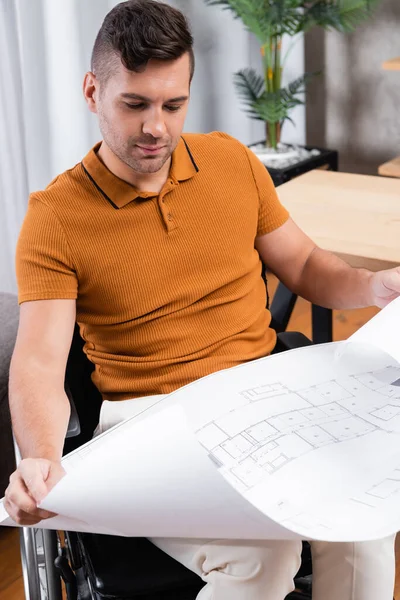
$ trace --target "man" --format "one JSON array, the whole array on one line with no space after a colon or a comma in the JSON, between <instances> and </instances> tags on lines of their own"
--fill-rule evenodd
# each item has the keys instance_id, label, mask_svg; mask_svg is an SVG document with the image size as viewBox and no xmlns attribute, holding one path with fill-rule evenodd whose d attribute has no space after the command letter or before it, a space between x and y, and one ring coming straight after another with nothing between
<instances>
[{"instance_id":1,"label":"man","mask_svg":"<svg viewBox=\"0 0 400 600\"><path fill-rule=\"evenodd\" d=\"M94 381L104 398L100 427L106 427L126 414L126 407L150 401L152 396L167 393L203 375L268 354L276 341L266 308L260 258L291 289L319 305L342 308L387 304L400 293L400 273L398 269L376 273L353 268L318 247L296 226L278 200L267 171L248 149L225 134L182 134L194 65L192 38L183 14L167 5L150 0L132 0L116 6L105 19L94 45L91 70L84 79L84 93L89 109L97 114L103 139L78 165L57 177L44 191L32 194L18 244L17 270L21 308L20 326L10 374L10 400L14 430L24 459L11 477L6 496L6 510L19 524L33 524L52 515L36 506L64 473L60 461L70 408L63 387L65 368L75 320L79 323L87 355L95 366ZM218 600L282 600L293 588L293 578L299 566L301 543L288 541L158 540L151 541L198 573L207 583L198 598ZM366 544L313 544L314 600L392 600L394 572L393 538Z\"/></svg>"}]
</instances>

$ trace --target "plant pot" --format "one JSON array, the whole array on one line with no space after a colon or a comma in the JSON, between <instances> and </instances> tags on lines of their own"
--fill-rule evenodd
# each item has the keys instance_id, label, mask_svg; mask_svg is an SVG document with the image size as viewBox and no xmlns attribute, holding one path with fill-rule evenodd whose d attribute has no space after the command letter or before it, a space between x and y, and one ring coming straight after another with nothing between
<instances>
[{"instance_id":1,"label":"plant pot","mask_svg":"<svg viewBox=\"0 0 400 600\"><path fill-rule=\"evenodd\" d=\"M268 170L276 187L299 175L303 174L313 169L321 169L338 170L338 151L306 146L289 145L287 146L281 144L276 151L265 146L265 140L248 146L258 157Z\"/></svg>"},{"instance_id":2,"label":"plant pot","mask_svg":"<svg viewBox=\"0 0 400 600\"><path fill-rule=\"evenodd\" d=\"M263 162L269 162L272 160L280 160L278 161L293 159L299 156L295 146L279 143L276 149L268 146L259 144L255 146L249 146L252 150L259 158Z\"/></svg>"},{"instance_id":3,"label":"plant pot","mask_svg":"<svg viewBox=\"0 0 400 600\"><path fill-rule=\"evenodd\" d=\"M296 145L290 145L279 143L277 149L272 148L265 145L265 142L250 145L249 147L266 167L278 169L285 168L292 166L298 163L311 158L320 154L320 150L316 149L307 149L304 147Z\"/></svg>"}]
</instances>

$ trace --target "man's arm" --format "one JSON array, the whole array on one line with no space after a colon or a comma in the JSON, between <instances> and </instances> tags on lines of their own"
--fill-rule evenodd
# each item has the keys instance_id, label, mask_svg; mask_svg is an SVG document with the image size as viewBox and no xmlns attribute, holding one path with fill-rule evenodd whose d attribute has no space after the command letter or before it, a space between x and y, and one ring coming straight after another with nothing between
<instances>
[{"instance_id":1,"label":"man's arm","mask_svg":"<svg viewBox=\"0 0 400 600\"><path fill-rule=\"evenodd\" d=\"M317 305L338 309L359 308L374 305L383 307L400 294L400 272L399 268L374 273L365 269L353 268L332 253L320 249L290 218L285 224L275 230L256 239L256 247L264 264L292 291Z\"/></svg>"},{"instance_id":2,"label":"man's arm","mask_svg":"<svg viewBox=\"0 0 400 600\"><path fill-rule=\"evenodd\" d=\"M65 370L75 323L75 300L41 300L21 304L20 319L17 339L11 363L9 389L11 414L14 433L23 458L16 472L12 474L6 493L6 509L15 520L22 524L31 524L52 515L43 511L39 511L36 506L64 474L60 462L70 414L70 405L64 389Z\"/></svg>"}]
</instances>

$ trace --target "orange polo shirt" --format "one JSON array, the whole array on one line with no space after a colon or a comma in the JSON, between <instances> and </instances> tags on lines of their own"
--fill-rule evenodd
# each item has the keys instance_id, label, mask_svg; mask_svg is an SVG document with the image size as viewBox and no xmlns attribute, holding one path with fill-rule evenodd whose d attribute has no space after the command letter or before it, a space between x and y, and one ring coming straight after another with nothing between
<instances>
[{"instance_id":1,"label":"orange polo shirt","mask_svg":"<svg viewBox=\"0 0 400 600\"><path fill-rule=\"evenodd\" d=\"M76 299L77 317L87 356L94 364L93 380L105 399L116 400L169 392L209 373L266 355L275 347L275 332L269 328L270 314L266 307L266 291L261 275L261 262L254 245L255 238L280 227L289 215L279 202L272 182L265 168L248 148L226 134L207 134L184 134L172 156L169 178L159 194L140 192L111 173L97 157L97 144L78 165L60 175L44 190L32 194L18 242L16 263L20 302L61 298Z\"/></svg>"}]
</instances>

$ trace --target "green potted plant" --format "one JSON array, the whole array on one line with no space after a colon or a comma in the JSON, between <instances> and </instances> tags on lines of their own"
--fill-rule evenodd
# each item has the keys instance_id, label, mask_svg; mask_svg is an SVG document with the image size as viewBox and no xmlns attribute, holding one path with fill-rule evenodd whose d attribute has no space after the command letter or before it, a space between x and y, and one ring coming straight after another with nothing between
<instances>
[{"instance_id":1,"label":"green potted plant","mask_svg":"<svg viewBox=\"0 0 400 600\"><path fill-rule=\"evenodd\" d=\"M209 5L217 5L232 12L235 17L241 19L247 29L255 35L259 42L262 61L263 75L258 74L254 69L248 68L238 71L234 76L235 87L249 117L266 123L266 146L272 150L277 151L280 141L282 126L286 120L291 120L290 113L294 107L305 102L301 96L305 90L306 83L313 74L306 73L290 83L286 87L282 87L282 74L288 53L282 57L282 39L285 35L293 37L302 32L306 32L315 26L347 33L352 31L365 19L371 15L374 6L378 4L379 0L204 0Z\"/></svg>"}]
</instances>

